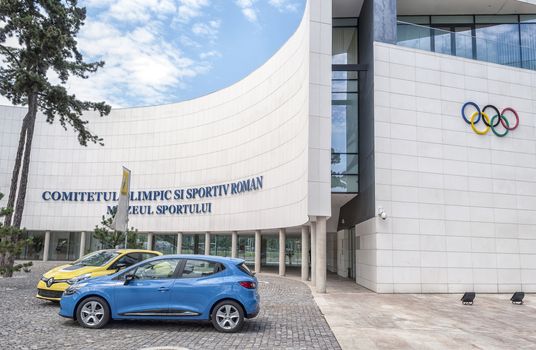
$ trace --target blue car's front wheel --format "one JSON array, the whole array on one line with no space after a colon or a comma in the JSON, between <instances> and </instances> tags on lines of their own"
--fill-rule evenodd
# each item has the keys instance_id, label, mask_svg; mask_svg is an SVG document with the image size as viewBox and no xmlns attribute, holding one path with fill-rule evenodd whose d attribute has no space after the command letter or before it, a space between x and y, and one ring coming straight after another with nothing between
<instances>
[{"instance_id":1,"label":"blue car's front wheel","mask_svg":"<svg viewBox=\"0 0 536 350\"><path fill-rule=\"evenodd\" d=\"M110 311L108 305L104 299L97 297L90 297L85 299L78 305L76 313L77 320L80 325L86 328L101 328L106 325L109 321L110 317Z\"/></svg>"},{"instance_id":2,"label":"blue car's front wheel","mask_svg":"<svg viewBox=\"0 0 536 350\"><path fill-rule=\"evenodd\" d=\"M232 333L237 332L243 327L244 321L244 312L241 306L237 303L231 300L224 300L219 303L214 307L211 319L213 325L218 331L226 333Z\"/></svg>"}]
</instances>

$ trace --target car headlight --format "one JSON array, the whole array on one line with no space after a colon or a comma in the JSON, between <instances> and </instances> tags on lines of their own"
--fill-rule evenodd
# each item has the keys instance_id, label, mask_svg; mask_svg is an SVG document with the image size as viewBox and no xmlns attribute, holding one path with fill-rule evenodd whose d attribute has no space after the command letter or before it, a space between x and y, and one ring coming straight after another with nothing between
<instances>
[{"instance_id":1,"label":"car headlight","mask_svg":"<svg viewBox=\"0 0 536 350\"><path fill-rule=\"evenodd\" d=\"M77 292L78 290L87 285L87 283L78 283L68 287L64 292L63 294L66 295L71 295Z\"/></svg>"},{"instance_id":2,"label":"car headlight","mask_svg":"<svg viewBox=\"0 0 536 350\"><path fill-rule=\"evenodd\" d=\"M91 274L86 274L82 275L72 278L67 281L68 284L73 285L91 277Z\"/></svg>"}]
</instances>

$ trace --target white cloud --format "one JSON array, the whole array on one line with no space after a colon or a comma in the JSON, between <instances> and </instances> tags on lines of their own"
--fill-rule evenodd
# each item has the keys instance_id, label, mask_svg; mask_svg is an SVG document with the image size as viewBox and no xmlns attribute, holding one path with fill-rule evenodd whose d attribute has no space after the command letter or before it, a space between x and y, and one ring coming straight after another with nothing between
<instances>
[{"instance_id":1,"label":"white cloud","mask_svg":"<svg viewBox=\"0 0 536 350\"><path fill-rule=\"evenodd\" d=\"M257 11L254 6L254 5L257 0L236 0L235 2L236 4L241 10L246 19L251 22L257 22L258 17L257 16Z\"/></svg>"},{"instance_id":2,"label":"white cloud","mask_svg":"<svg viewBox=\"0 0 536 350\"><path fill-rule=\"evenodd\" d=\"M210 5L209 0L179 0L179 4L178 11L179 21L183 22L187 22L193 18L201 16L204 8Z\"/></svg>"},{"instance_id":3,"label":"white cloud","mask_svg":"<svg viewBox=\"0 0 536 350\"><path fill-rule=\"evenodd\" d=\"M127 22L148 22L153 16L160 17L166 16L175 13L177 9L174 2L171 0L118 0L108 3L109 7L106 12L106 15L113 18L118 21Z\"/></svg>"},{"instance_id":4,"label":"white cloud","mask_svg":"<svg viewBox=\"0 0 536 350\"><path fill-rule=\"evenodd\" d=\"M110 22L103 20L88 21L81 31L79 37L79 47L86 56L95 59L103 59L107 64L89 79L71 79L69 85L78 96L84 99L101 100L106 100L116 106L129 105L134 101L138 104L154 104L170 102L177 99L177 88L184 87L184 80L206 72L211 66L206 62L197 62L193 59L188 57L175 45L167 41L160 24L154 23L127 29L119 29Z\"/></svg>"},{"instance_id":5,"label":"white cloud","mask_svg":"<svg viewBox=\"0 0 536 350\"><path fill-rule=\"evenodd\" d=\"M192 32L197 35L201 36L214 40L217 38L221 24L221 20L212 20L206 23L204 23L200 22L196 23L192 26Z\"/></svg>"},{"instance_id":6,"label":"white cloud","mask_svg":"<svg viewBox=\"0 0 536 350\"><path fill-rule=\"evenodd\" d=\"M209 58L216 58L221 57L221 53L215 50L211 50L213 51L204 52L199 55L200 59L205 60Z\"/></svg>"},{"instance_id":7,"label":"white cloud","mask_svg":"<svg viewBox=\"0 0 536 350\"><path fill-rule=\"evenodd\" d=\"M280 11L283 12L289 11L290 12L294 12L298 10L299 4L295 2L287 0L269 0L268 3Z\"/></svg>"}]
</instances>

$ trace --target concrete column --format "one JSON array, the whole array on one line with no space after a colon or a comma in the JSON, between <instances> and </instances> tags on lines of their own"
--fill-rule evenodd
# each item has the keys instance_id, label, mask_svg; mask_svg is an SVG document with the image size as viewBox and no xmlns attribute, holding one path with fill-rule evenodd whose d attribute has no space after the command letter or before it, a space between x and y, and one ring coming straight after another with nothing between
<instances>
[{"instance_id":1,"label":"concrete column","mask_svg":"<svg viewBox=\"0 0 536 350\"><path fill-rule=\"evenodd\" d=\"M48 261L49 254L50 240L50 233L51 232L47 231L45 233L44 243L43 254L43 261Z\"/></svg>"},{"instance_id":2,"label":"concrete column","mask_svg":"<svg viewBox=\"0 0 536 350\"><path fill-rule=\"evenodd\" d=\"M310 229L310 240L311 262L311 273L310 277L311 283L314 287L316 284L316 222L311 222Z\"/></svg>"},{"instance_id":3,"label":"concrete column","mask_svg":"<svg viewBox=\"0 0 536 350\"><path fill-rule=\"evenodd\" d=\"M301 277L303 281L307 281L309 278L309 234L308 227L306 226L302 226L301 231L301 245L302 249L301 254Z\"/></svg>"},{"instance_id":4,"label":"concrete column","mask_svg":"<svg viewBox=\"0 0 536 350\"><path fill-rule=\"evenodd\" d=\"M285 276L286 271L286 267L285 263L286 259L286 234L285 229L281 228L283 229L279 229L279 275L281 276Z\"/></svg>"},{"instance_id":5,"label":"concrete column","mask_svg":"<svg viewBox=\"0 0 536 350\"><path fill-rule=\"evenodd\" d=\"M183 233L177 233L177 250L176 248L177 254L182 254L182 249Z\"/></svg>"},{"instance_id":6,"label":"concrete column","mask_svg":"<svg viewBox=\"0 0 536 350\"><path fill-rule=\"evenodd\" d=\"M262 242L261 237L261 231L256 229L255 234L255 271L257 274L260 273L261 269L261 246Z\"/></svg>"},{"instance_id":7,"label":"concrete column","mask_svg":"<svg viewBox=\"0 0 536 350\"><path fill-rule=\"evenodd\" d=\"M211 237L210 232L206 232L205 235L205 247L204 254L206 255L210 255L210 247Z\"/></svg>"},{"instance_id":8,"label":"concrete column","mask_svg":"<svg viewBox=\"0 0 536 350\"><path fill-rule=\"evenodd\" d=\"M327 269L326 250L326 242L327 238L326 227L326 217L317 217L316 228L316 289L318 293L326 293L326 273Z\"/></svg>"},{"instance_id":9,"label":"concrete column","mask_svg":"<svg viewBox=\"0 0 536 350\"><path fill-rule=\"evenodd\" d=\"M81 232L80 241L79 257L80 259L83 255L84 256L85 249L86 237L86 232Z\"/></svg>"},{"instance_id":10,"label":"concrete column","mask_svg":"<svg viewBox=\"0 0 536 350\"><path fill-rule=\"evenodd\" d=\"M148 250L152 250L153 248L153 238L154 234L152 233L148 233L147 238L147 248Z\"/></svg>"},{"instance_id":11,"label":"concrete column","mask_svg":"<svg viewBox=\"0 0 536 350\"><path fill-rule=\"evenodd\" d=\"M232 244L231 242L232 248L231 257L234 258L238 257L237 256L237 251L238 237L238 233L237 231L233 231L232 234Z\"/></svg>"}]
</instances>

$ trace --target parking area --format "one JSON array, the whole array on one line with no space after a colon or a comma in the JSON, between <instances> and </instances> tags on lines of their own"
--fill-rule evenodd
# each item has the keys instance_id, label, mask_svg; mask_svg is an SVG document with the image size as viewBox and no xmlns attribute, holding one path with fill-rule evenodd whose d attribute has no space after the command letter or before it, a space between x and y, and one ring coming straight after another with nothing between
<instances>
[{"instance_id":1,"label":"parking area","mask_svg":"<svg viewBox=\"0 0 536 350\"><path fill-rule=\"evenodd\" d=\"M110 323L105 329L91 330L82 328L74 321L58 316L58 304L38 300L34 296L36 291L35 286L42 273L59 263L50 263L36 262L30 274L17 273L15 278L0 279L0 297L2 301L0 308L0 342L2 349L49 349L53 348L74 349L182 349L340 349L339 345L313 298L309 288L299 281L263 274L259 276L259 285L263 308L257 318L247 321L241 333L235 334L223 334L216 332L209 323L166 322L152 321L117 321Z\"/></svg>"}]
</instances>

